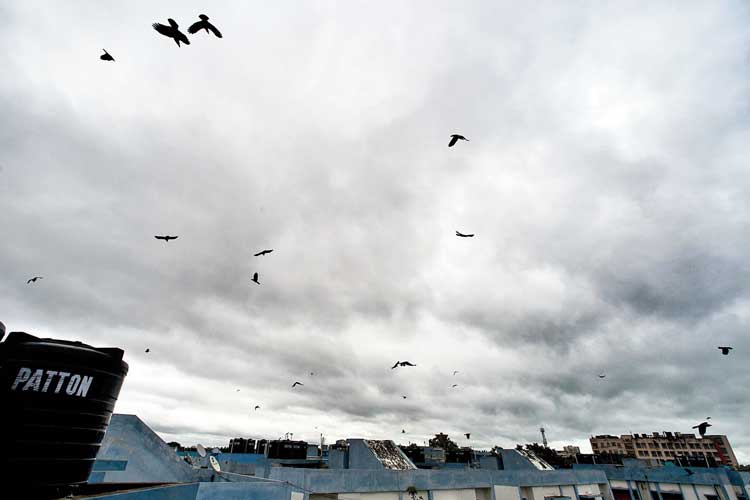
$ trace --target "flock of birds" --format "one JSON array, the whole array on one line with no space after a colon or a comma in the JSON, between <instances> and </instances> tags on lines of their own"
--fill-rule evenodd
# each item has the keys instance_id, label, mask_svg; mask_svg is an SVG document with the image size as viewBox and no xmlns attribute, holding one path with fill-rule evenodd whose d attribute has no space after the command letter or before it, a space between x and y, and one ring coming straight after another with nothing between
<instances>
[{"instance_id":1,"label":"flock of birds","mask_svg":"<svg viewBox=\"0 0 750 500\"><path fill-rule=\"evenodd\" d=\"M157 23L152 24L153 29L160 34L175 41L179 48L181 44L190 45L190 39L179 28L178 24L173 18L168 18L168 25ZM223 37L220 31L209 20L209 16L200 13L198 21L189 26L187 32L193 36L202 30L219 38ZM451 134L448 147L453 147L460 141L470 141L466 137L460 134ZM691 428L698 429L701 436L705 436L706 429L712 425L705 421ZM399 367L417 367L412 362L398 360L391 368L392 370ZM178 239L178 235L155 235L154 238L166 242ZM101 49L105 52L99 58L104 61L115 62L114 57L105 49ZM733 346L717 346L723 355L728 355ZM455 235L461 238L473 238L475 234L464 233L456 230ZM265 249L253 255L259 257L272 253L274 249ZM260 286L259 272L254 272L250 280ZM35 283L44 278L40 276L35 276L28 279L27 284ZM292 389L298 386L305 386L302 382L296 381L291 385ZM254 405L254 411L260 410L261 405ZM598 374L599 379L604 379L606 374ZM470 440L470 433L465 433L466 438ZM452 384L450 388L456 388L459 384ZM146 348L144 353L150 353L150 348ZM452 375L454 376L460 372L456 369ZM402 399L407 399L407 395L402 395ZM403 434L407 432L402 429ZM315 374L311 372L311 376Z\"/></svg>"}]
</instances>

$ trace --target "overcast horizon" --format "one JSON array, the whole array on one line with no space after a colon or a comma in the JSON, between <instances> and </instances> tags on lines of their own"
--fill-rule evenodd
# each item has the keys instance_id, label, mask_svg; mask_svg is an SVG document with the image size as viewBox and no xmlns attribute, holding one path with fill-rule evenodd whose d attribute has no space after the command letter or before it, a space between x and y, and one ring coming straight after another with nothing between
<instances>
[{"instance_id":1,"label":"overcast horizon","mask_svg":"<svg viewBox=\"0 0 750 500\"><path fill-rule=\"evenodd\" d=\"M0 249L0 320L12 331L123 348L130 368L114 411L135 414L168 441L222 445L233 437L293 437L314 441L356 437L422 443L439 431L476 448L542 441L538 428L545 427L551 445L576 444L589 451L588 436L663 431L697 432L690 428L711 415L711 434L727 434L740 463L750 463L750 437L746 429L750 311L750 174L750 5L740 2L540 2L524 9L516 2L289 2L240 4L194 2L17 2L0 5L4 28L0 34L0 112L0 223L5 243ZM184 32L204 12L222 32L221 39L201 31L180 47L150 27L174 17ZM448 148L451 133L469 138ZM727 357L716 350L721 344L735 347ZM180 235L167 243L153 238L160 234ZM418 365L390 369L397 359ZM116 61L99 60L104 48Z\"/></svg>"}]
</instances>

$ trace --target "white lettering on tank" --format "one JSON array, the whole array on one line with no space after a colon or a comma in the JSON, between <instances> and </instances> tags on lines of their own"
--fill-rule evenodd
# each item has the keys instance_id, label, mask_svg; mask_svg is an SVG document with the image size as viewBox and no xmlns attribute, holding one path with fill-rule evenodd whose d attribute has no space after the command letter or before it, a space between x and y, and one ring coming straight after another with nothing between
<instances>
[{"instance_id":1,"label":"white lettering on tank","mask_svg":"<svg viewBox=\"0 0 750 500\"><path fill-rule=\"evenodd\" d=\"M59 372L59 375L60 379L56 388L55 392L56 394L60 392L64 383L65 379L69 376L70 376L70 373L66 372Z\"/></svg>"},{"instance_id":2,"label":"white lettering on tank","mask_svg":"<svg viewBox=\"0 0 750 500\"><path fill-rule=\"evenodd\" d=\"M19 371L11 388L11 390L16 390L19 385L24 382L28 381L31 375L31 368L21 367Z\"/></svg>"},{"instance_id":3,"label":"white lettering on tank","mask_svg":"<svg viewBox=\"0 0 750 500\"><path fill-rule=\"evenodd\" d=\"M29 380L27 381L22 390L25 391L29 389L32 389L37 392L39 391L42 377L45 371L41 369L37 369L33 374Z\"/></svg>"},{"instance_id":4,"label":"white lettering on tank","mask_svg":"<svg viewBox=\"0 0 750 500\"><path fill-rule=\"evenodd\" d=\"M80 383L81 377L80 375L76 374L74 374L71 378L66 389L66 393L69 395L73 395L76 391L77 390Z\"/></svg>"},{"instance_id":5,"label":"white lettering on tank","mask_svg":"<svg viewBox=\"0 0 750 500\"><path fill-rule=\"evenodd\" d=\"M47 373L47 377L43 386L42 387L42 392L46 393L54 376L59 372L52 370L47 370L46 375Z\"/></svg>"},{"instance_id":6,"label":"white lettering on tank","mask_svg":"<svg viewBox=\"0 0 750 500\"><path fill-rule=\"evenodd\" d=\"M86 397L88 391L91 384L93 380L93 376L83 376L76 395L82 397Z\"/></svg>"}]
</instances>

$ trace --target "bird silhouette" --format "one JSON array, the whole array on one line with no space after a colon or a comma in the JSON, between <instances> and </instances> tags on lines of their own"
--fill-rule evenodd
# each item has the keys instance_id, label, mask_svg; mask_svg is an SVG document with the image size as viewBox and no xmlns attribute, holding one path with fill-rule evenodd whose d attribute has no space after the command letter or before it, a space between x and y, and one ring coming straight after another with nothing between
<instances>
[{"instance_id":1,"label":"bird silhouette","mask_svg":"<svg viewBox=\"0 0 750 500\"><path fill-rule=\"evenodd\" d=\"M240 389L236 389L236 392L240 392Z\"/></svg>"},{"instance_id":2,"label":"bird silhouette","mask_svg":"<svg viewBox=\"0 0 750 500\"><path fill-rule=\"evenodd\" d=\"M405 434L406 432L403 428L401 432L403 434Z\"/></svg>"},{"instance_id":3,"label":"bird silhouette","mask_svg":"<svg viewBox=\"0 0 750 500\"><path fill-rule=\"evenodd\" d=\"M147 353L149 353L150 352L150 348L146 348L144 352Z\"/></svg>"},{"instance_id":4,"label":"bird silhouette","mask_svg":"<svg viewBox=\"0 0 750 500\"><path fill-rule=\"evenodd\" d=\"M470 440L470 433L466 433L464 434L468 440L469 438Z\"/></svg>"},{"instance_id":5,"label":"bird silhouette","mask_svg":"<svg viewBox=\"0 0 750 500\"><path fill-rule=\"evenodd\" d=\"M310 376L314 376L316 374L314 372L310 372Z\"/></svg>"},{"instance_id":6,"label":"bird silhouette","mask_svg":"<svg viewBox=\"0 0 750 500\"><path fill-rule=\"evenodd\" d=\"M458 370L454 370L453 372L453 376L454 376L458 373L460 372Z\"/></svg>"},{"instance_id":7,"label":"bird silhouette","mask_svg":"<svg viewBox=\"0 0 750 500\"><path fill-rule=\"evenodd\" d=\"M300 382L295 381L292 386L292 388L296 387L297 385L304 386L304 384Z\"/></svg>"},{"instance_id":8,"label":"bird silhouette","mask_svg":"<svg viewBox=\"0 0 750 500\"><path fill-rule=\"evenodd\" d=\"M402 395L403 400L404 399L407 399L407 396L406 395Z\"/></svg>"},{"instance_id":9,"label":"bird silhouette","mask_svg":"<svg viewBox=\"0 0 750 500\"><path fill-rule=\"evenodd\" d=\"M43 279L43 277L39 276L34 276L34 277L28 280L27 279L27 284L29 284L33 282L35 283L38 279Z\"/></svg>"},{"instance_id":10,"label":"bird silhouette","mask_svg":"<svg viewBox=\"0 0 750 500\"><path fill-rule=\"evenodd\" d=\"M259 405L256 405L254 408L255 412L256 411L261 408Z\"/></svg>"},{"instance_id":11,"label":"bird silhouette","mask_svg":"<svg viewBox=\"0 0 750 500\"><path fill-rule=\"evenodd\" d=\"M407 366L411 366L413 367L417 365L413 364L408 361L397 361L391 368L391 369L395 369L395 368L400 366L402 367Z\"/></svg>"},{"instance_id":12,"label":"bird silhouette","mask_svg":"<svg viewBox=\"0 0 750 500\"><path fill-rule=\"evenodd\" d=\"M458 387L458 384L454 384L450 387L453 388Z\"/></svg>"},{"instance_id":13,"label":"bird silhouette","mask_svg":"<svg viewBox=\"0 0 750 500\"><path fill-rule=\"evenodd\" d=\"M600 374L599 373L598 378L603 379L607 376L604 374Z\"/></svg>"},{"instance_id":14,"label":"bird silhouette","mask_svg":"<svg viewBox=\"0 0 750 500\"><path fill-rule=\"evenodd\" d=\"M270 253L273 252L273 249L265 249L253 255L256 256L256 257L265 255Z\"/></svg>"},{"instance_id":15,"label":"bird silhouette","mask_svg":"<svg viewBox=\"0 0 750 500\"><path fill-rule=\"evenodd\" d=\"M259 276L257 272L256 271L253 275L251 282L252 281L256 283L256 284L260 285L260 284L258 280Z\"/></svg>"},{"instance_id":16,"label":"bird silhouette","mask_svg":"<svg viewBox=\"0 0 750 500\"><path fill-rule=\"evenodd\" d=\"M711 424L705 421L691 428L696 429L698 429L700 435L702 438L705 434L708 427L712 426Z\"/></svg>"},{"instance_id":17,"label":"bird silhouette","mask_svg":"<svg viewBox=\"0 0 750 500\"><path fill-rule=\"evenodd\" d=\"M470 238L476 236L473 234L465 234L460 232L456 230L456 236L466 238Z\"/></svg>"},{"instance_id":18,"label":"bird silhouette","mask_svg":"<svg viewBox=\"0 0 750 500\"><path fill-rule=\"evenodd\" d=\"M104 52L104 54L100 56L100 59L106 61L115 61L115 59L105 50L107 49L102 49Z\"/></svg>"},{"instance_id":19,"label":"bird silhouette","mask_svg":"<svg viewBox=\"0 0 750 500\"><path fill-rule=\"evenodd\" d=\"M734 349L732 348L734 347L726 346L719 346L718 349L721 350L722 354L724 355L728 355L730 350Z\"/></svg>"},{"instance_id":20,"label":"bird silhouette","mask_svg":"<svg viewBox=\"0 0 750 500\"><path fill-rule=\"evenodd\" d=\"M159 240L164 240L162 241L169 242L170 240L174 240L178 238L180 236L173 236L165 235L161 236L159 235L155 235L154 237Z\"/></svg>"},{"instance_id":21,"label":"bird silhouette","mask_svg":"<svg viewBox=\"0 0 750 500\"><path fill-rule=\"evenodd\" d=\"M180 47L180 42L181 42L189 46L190 42L186 35L179 30L179 25L172 19L168 18L169 26L164 25L159 23L153 23L152 26L156 31L166 37L171 38L177 43L178 47Z\"/></svg>"},{"instance_id":22,"label":"bird silhouette","mask_svg":"<svg viewBox=\"0 0 750 500\"><path fill-rule=\"evenodd\" d=\"M448 146L453 147L457 142L459 140L469 141L468 139L461 135L457 134L453 134L449 137L451 137L451 139Z\"/></svg>"},{"instance_id":23,"label":"bird silhouette","mask_svg":"<svg viewBox=\"0 0 750 500\"><path fill-rule=\"evenodd\" d=\"M209 17L203 14L199 15L199 17L201 20L191 25L188 29L188 33L193 34L198 33L201 29L205 29L206 33L213 33L217 38L222 38L222 35L218 29L212 24L208 21Z\"/></svg>"}]
</instances>

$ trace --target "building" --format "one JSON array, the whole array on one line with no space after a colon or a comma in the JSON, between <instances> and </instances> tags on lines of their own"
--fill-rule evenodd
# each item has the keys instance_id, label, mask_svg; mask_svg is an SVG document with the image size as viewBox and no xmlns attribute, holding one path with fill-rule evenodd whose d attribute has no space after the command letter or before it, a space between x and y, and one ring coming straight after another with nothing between
<instances>
[{"instance_id":1,"label":"building","mask_svg":"<svg viewBox=\"0 0 750 500\"><path fill-rule=\"evenodd\" d=\"M581 454L581 452L580 447L572 445L567 445L563 447L563 450L558 452L559 455L563 457L574 457L580 454Z\"/></svg>"},{"instance_id":2,"label":"building","mask_svg":"<svg viewBox=\"0 0 750 500\"><path fill-rule=\"evenodd\" d=\"M120 500L226 500L233 499L254 500L750 500L750 473L730 470L726 468L682 467L671 464L650 466L643 460L624 458L617 464L574 464L572 469L555 470L528 450L494 448L491 452L474 452L478 457L478 467L455 470L448 461L439 469L417 469L402 450L391 441L356 439L343 440L333 447L327 469L280 466L279 461L259 454L217 453L214 461L202 458L188 464L136 416L114 414L107 430L87 485L82 485L73 498Z\"/></svg>"},{"instance_id":3,"label":"building","mask_svg":"<svg viewBox=\"0 0 750 500\"><path fill-rule=\"evenodd\" d=\"M605 453L618 454L645 460L652 464L661 464L667 461L683 460L687 461L704 460L708 465L720 464L737 467L738 463L726 435L709 435L699 438L694 435L676 432L655 432L651 434L630 434L618 436L608 435L597 435L590 438L593 454Z\"/></svg>"}]
</instances>

